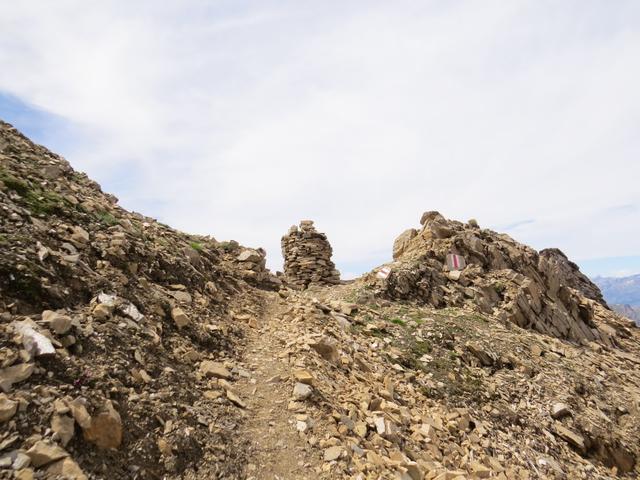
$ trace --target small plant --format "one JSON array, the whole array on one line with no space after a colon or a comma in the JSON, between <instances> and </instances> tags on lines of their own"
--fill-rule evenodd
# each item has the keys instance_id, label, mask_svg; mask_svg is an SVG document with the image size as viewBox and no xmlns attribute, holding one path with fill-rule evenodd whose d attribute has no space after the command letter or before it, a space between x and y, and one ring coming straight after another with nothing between
<instances>
[{"instance_id":1,"label":"small plant","mask_svg":"<svg viewBox=\"0 0 640 480\"><path fill-rule=\"evenodd\" d=\"M111 213L107 212L97 212L96 216L99 222L107 225L110 226L117 225L118 221Z\"/></svg>"},{"instance_id":2,"label":"small plant","mask_svg":"<svg viewBox=\"0 0 640 480\"><path fill-rule=\"evenodd\" d=\"M34 190L29 190L23 197L27 205L33 214L38 215L47 215L62 212L64 204L63 200L57 193L50 191Z\"/></svg>"},{"instance_id":3,"label":"small plant","mask_svg":"<svg viewBox=\"0 0 640 480\"><path fill-rule=\"evenodd\" d=\"M33 215L44 215L62 212L64 205L64 201L60 195L52 191L45 191L38 187L33 187L27 182L16 178L0 169L0 181L9 189L13 191L20 196Z\"/></svg>"},{"instance_id":4,"label":"small plant","mask_svg":"<svg viewBox=\"0 0 640 480\"><path fill-rule=\"evenodd\" d=\"M220 242L219 246L222 250L226 252L230 252L234 250L236 248L236 244L234 242L226 241L222 241L224 242Z\"/></svg>"},{"instance_id":5,"label":"small plant","mask_svg":"<svg viewBox=\"0 0 640 480\"><path fill-rule=\"evenodd\" d=\"M24 197L29 191L29 187L27 183L16 178L0 170L0 179L8 189L12 190L19 195Z\"/></svg>"},{"instance_id":6,"label":"small plant","mask_svg":"<svg viewBox=\"0 0 640 480\"><path fill-rule=\"evenodd\" d=\"M403 320L399 318L394 318L390 320L391 322L391 323L402 326L406 326L406 322Z\"/></svg>"},{"instance_id":7,"label":"small plant","mask_svg":"<svg viewBox=\"0 0 640 480\"><path fill-rule=\"evenodd\" d=\"M431 343L427 341L417 341L411 345L411 351L416 357L420 357L423 355L431 353L433 350Z\"/></svg>"},{"instance_id":8,"label":"small plant","mask_svg":"<svg viewBox=\"0 0 640 480\"><path fill-rule=\"evenodd\" d=\"M201 243L193 241L188 244L195 250L199 252L203 250L203 246Z\"/></svg>"}]
</instances>

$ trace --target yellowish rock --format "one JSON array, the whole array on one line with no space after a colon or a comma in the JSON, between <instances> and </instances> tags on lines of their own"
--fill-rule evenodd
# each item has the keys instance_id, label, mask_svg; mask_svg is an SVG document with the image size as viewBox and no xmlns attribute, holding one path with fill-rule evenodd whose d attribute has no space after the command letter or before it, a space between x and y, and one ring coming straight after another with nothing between
<instances>
[{"instance_id":1,"label":"yellowish rock","mask_svg":"<svg viewBox=\"0 0 640 480\"><path fill-rule=\"evenodd\" d=\"M190 319L182 309L178 307L172 309L171 314L174 321L178 328L182 328L190 324Z\"/></svg>"},{"instance_id":2,"label":"yellowish rock","mask_svg":"<svg viewBox=\"0 0 640 480\"><path fill-rule=\"evenodd\" d=\"M71 458L67 457L52 463L46 470L47 475L54 478L61 477L67 480L86 480L88 478L77 463Z\"/></svg>"},{"instance_id":3,"label":"yellowish rock","mask_svg":"<svg viewBox=\"0 0 640 480\"><path fill-rule=\"evenodd\" d=\"M6 394L2 393L0 395L0 423L5 422L11 419L15 415L18 406L18 402L11 400Z\"/></svg>"},{"instance_id":4,"label":"yellowish rock","mask_svg":"<svg viewBox=\"0 0 640 480\"><path fill-rule=\"evenodd\" d=\"M48 464L65 457L69 455L64 449L57 445L44 440L40 440L33 445L26 453L31 458L31 465L37 468Z\"/></svg>"},{"instance_id":5,"label":"yellowish rock","mask_svg":"<svg viewBox=\"0 0 640 480\"><path fill-rule=\"evenodd\" d=\"M105 402L104 411L96 416L92 417L89 428L84 430L84 436L86 440L93 443L101 449L115 449L119 447L122 441L122 424L120 415L113 407L110 401Z\"/></svg>"}]
</instances>

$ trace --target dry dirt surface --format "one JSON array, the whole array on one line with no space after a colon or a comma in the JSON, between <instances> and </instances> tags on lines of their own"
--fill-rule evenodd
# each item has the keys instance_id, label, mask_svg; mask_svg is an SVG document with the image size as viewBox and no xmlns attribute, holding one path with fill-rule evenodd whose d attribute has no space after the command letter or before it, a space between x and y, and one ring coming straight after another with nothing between
<instances>
[{"instance_id":1,"label":"dry dirt surface","mask_svg":"<svg viewBox=\"0 0 640 480\"><path fill-rule=\"evenodd\" d=\"M240 434L248 444L247 455L249 459L246 470L248 479L280 480L309 479L319 478L314 471L320 462L318 456L297 432L291 412L287 409L291 394L288 380L291 374L288 355L283 350L285 339L281 334L288 326L280 321L280 314L284 306L279 296L274 293L265 295L266 308L260 318L251 320L246 338L247 342L243 362L246 372L237 384L237 389L246 404L244 412L244 423L240 430Z\"/></svg>"}]
</instances>

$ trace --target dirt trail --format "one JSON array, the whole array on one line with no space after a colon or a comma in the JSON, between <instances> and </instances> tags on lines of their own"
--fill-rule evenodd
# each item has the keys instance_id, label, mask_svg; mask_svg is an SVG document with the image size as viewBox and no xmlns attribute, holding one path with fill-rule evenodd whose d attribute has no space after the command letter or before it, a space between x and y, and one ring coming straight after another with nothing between
<instances>
[{"instance_id":1,"label":"dirt trail","mask_svg":"<svg viewBox=\"0 0 640 480\"><path fill-rule=\"evenodd\" d=\"M249 329L244 363L249 373L248 378L242 378L235 386L247 405L245 421L241 429L241 435L249 442L247 474L248 479L263 480L310 479L319 478L315 470L320 460L312 456L309 445L298 435L295 426L295 414L286 410L291 394L291 385L286 383L290 376L290 368L285 348L286 338L286 325L282 325L279 313L284 307L284 303L276 293L265 293L265 311L254 327Z\"/></svg>"}]
</instances>

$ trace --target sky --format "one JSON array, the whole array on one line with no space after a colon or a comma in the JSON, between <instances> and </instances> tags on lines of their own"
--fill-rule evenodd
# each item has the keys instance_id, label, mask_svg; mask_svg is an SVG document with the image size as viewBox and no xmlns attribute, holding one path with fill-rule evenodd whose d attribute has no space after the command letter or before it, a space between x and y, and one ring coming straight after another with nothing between
<instances>
[{"instance_id":1,"label":"sky","mask_svg":"<svg viewBox=\"0 0 640 480\"><path fill-rule=\"evenodd\" d=\"M136 1L25 0L0 2L0 117L67 159L118 197L123 207L151 216L182 230L267 249L270 268L281 269L280 238L292 224L311 218L332 243L335 263L347 279L390 260L394 238L407 228L418 227L422 211L435 210L452 219L476 218L482 226L501 231L536 248L559 247L589 275L621 276L640 272L640 2L620 0L406 1L205 0Z\"/></svg>"}]
</instances>

